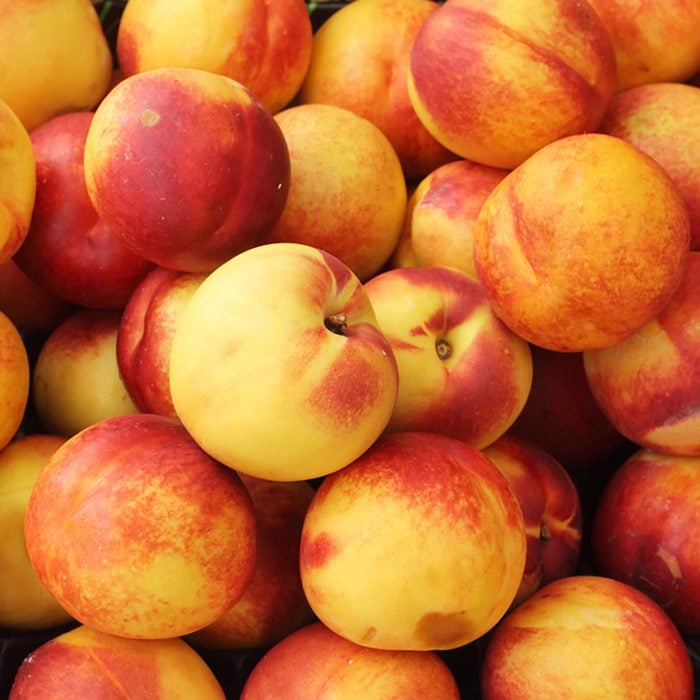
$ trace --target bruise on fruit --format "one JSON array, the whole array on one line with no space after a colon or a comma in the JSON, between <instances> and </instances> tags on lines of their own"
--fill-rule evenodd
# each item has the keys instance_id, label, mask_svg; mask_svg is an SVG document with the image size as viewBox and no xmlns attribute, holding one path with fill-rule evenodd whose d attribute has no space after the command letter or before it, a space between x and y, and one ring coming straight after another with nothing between
<instances>
[{"instance_id":1,"label":"bruise on fruit","mask_svg":"<svg viewBox=\"0 0 700 700\"><path fill-rule=\"evenodd\" d=\"M471 621L466 616L467 611L463 610L453 613L430 612L422 616L415 627L415 636L422 643L436 649L446 649L461 643L464 638L469 636L472 629Z\"/></svg>"}]
</instances>

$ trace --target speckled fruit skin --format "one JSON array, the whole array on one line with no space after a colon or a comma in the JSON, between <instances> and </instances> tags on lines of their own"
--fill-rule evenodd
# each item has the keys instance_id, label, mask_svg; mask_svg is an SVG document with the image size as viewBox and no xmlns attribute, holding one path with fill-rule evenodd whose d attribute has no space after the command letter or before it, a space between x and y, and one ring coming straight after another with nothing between
<instances>
[{"instance_id":1,"label":"speckled fruit skin","mask_svg":"<svg viewBox=\"0 0 700 700\"><path fill-rule=\"evenodd\" d=\"M264 649L272 646L297 629L312 622L314 618L303 592L299 570L299 544L303 521L314 491L307 481L276 482L239 474L251 497L256 518L256 566L254 576L242 597L216 621L187 637L197 646L218 649Z\"/></svg>"},{"instance_id":2,"label":"speckled fruit skin","mask_svg":"<svg viewBox=\"0 0 700 700\"><path fill-rule=\"evenodd\" d=\"M496 466L478 450L461 441L435 433L417 432L386 434L351 465L327 477L317 491L307 513L302 534L300 560L302 582L308 601L320 621L338 634L358 644L378 649L419 650L450 649L465 645L488 632L511 605L523 575L527 545L523 517L517 498Z\"/></svg>"},{"instance_id":3,"label":"speckled fruit skin","mask_svg":"<svg viewBox=\"0 0 700 700\"><path fill-rule=\"evenodd\" d=\"M175 419L150 414L137 414L99 421L69 439L54 453L32 489L25 521L25 536L30 560L45 586L74 618L89 627L120 636L145 639L162 639L185 635L214 621L243 594L253 575L255 563L255 519L249 495L236 473L204 454Z\"/></svg>"},{"instance_id":4,"label":"speckled fruit skin","mask_svg":"<svg viewBox=\"0 0 700 700\"><path fill-rule=\"evenodd\" d=\"M553 697L647 699L652 700L690 700L693 696L693 672L691 662L680 633L660 607L647 596L627 584L599 576L574 576L555 581L545 586L503 619L488 642L482 666L482 697L486 700L534 700Z\"/></svg>"},{"instance_id":5,"label":"speckled fruit skin","mask_svg":"<svg viewBox=\"0 0 700 700\"><path fill-rule=\"evenodd\" d=\"M418 32L411 51L408 90L410 99L420 119L437 140L461 157L499 168L514 168L545 145L563 137L596 129L612 96L616 78L613 46L605 27L591 6L584 0L525 0L515 3L510 0L448 0L426 19Z\"/></svg>"},{"instance_id":6,"label":"speckled fruit skin","mask_svg":"<svg viewBox=\"0 0 700 700\"><path fill-rule=\"evenodd\" d=\"M408 96L407 77L411 48L416 35L423 23L439 6L431 0L356 0L342 6L324 21L314 34L310 63L299 96L300 103L324 103L346 108L368 119L381 129L393 146L408 178L421 178L438 166L458 158L433 137L418 118Z\"/></svg>"},{"instance_id":7,"label":"speckled fruit skin","mask_svg":"<svg viewBox=\"0 0 700 700\"><path fill-rule=\"evenodd\" d=\"M121 315L117 335L116 349L119 372L130 396L140 411L172 417L177 416L170 393L169 362L173 335L181 313L194 292L206 277L205 273L188 273L158 266L147 275L132 293Z\"/></svg>"},{"instance_id":8,"label":"speckled fruit skin","mask_svg":"<svg viewBox=\"0 0 700 700\"><path fill-rule=\"evenodd\" d=\"M622 91L615 95L600 126L600 131L623 139L653 157L671 177L687 205L691 226L691 249L700 249L700 129L698 125L698 114L700 110L700 86L687 84L666 82L642 85Z\"/></svg>"},{"instance_id":9,"label":"speckled fruit skin","mask_svg":"<svg viewBox=\"0 0 700 700\"><path fill-rule=\"evenodd\" d=\"M528 343L508 329L494 313L479 282L461 271L450 267L413 267L385 271L364 284L381 330L386 337L397 361L399 376L398 396L387 430L397 432L421 430L438 432L464 441L477 448L483 448L505 433L522 409L527 399L532 379L532 362Z\"/></svg>"},{"instance_id":10,"label":"speckled fruit skin","mask_svg":"<svg viewBox=\"0 0 700 700\"><path fill-rule=\"evenodd\" d=\"M147 640L128 639L108 634L81 625L50 640L32 652L25 658L16 675L9 696L12 700L44 698L50 697L55 700L71 700L75 698L108 698L125 697L196 698L200 700L224 700L225 694L216 678L203 659L181 639Z\"/></svg>"},{"instance_id":11,"label":"speckled fruit skin","mask_svg":"<svg viewBox=\"0 0 700 700\"><path fill-rule=\"evenodd\" d=\"M652 158L621 139L604 134L592 133L570 136L547 145L513 171L490 193L479 214L474 235L474 260L477 274L496 313L510 328L530 342L550 350L570 352L607 347L624 340L661 312L679 286L686 266L691 241L688 211L669 175Z\"/></svg>"},{"instance_id":12,"label":"speckled fruit skin","mask_svg":"<svg viewBox=\"0 0 700 700\"><path fill-rule=\"evenodd\" d=\"M636 587L648 595L664 608L680 630L689 635L700 635L700 550L697 545L697 533L700 526L700 457L663 455L642 449L629 458L613 475L599 499L595 513L591 540L597 571Z\"/></svg>"},{"instance_id":13,"label":"speckled fruit skin","mask_svg":"<svg viewBox=\"0 0 700 700\"><path fill-rule=\"evenodd\" d=\"M684 0L666 0L663 5L643 0L588 0L602 20L612 40L615 52L617 68L616 91L622 91L639 85L665 82L682 82L692 77L700 68L700 4Z\"/></svg>"},{"instance_id":14,"label":"speckled fruit skin","mask_svg":"<svg viewBox=\"0 0 700 700\"><path fill-rule=\"evenodd\" d=\"M291 634L272 648L254 667L243 688L240 700L262 700L266 698L296 697L313 698L331 697L398 698L419 697L428 700L458 700L460 696L455 680L445 663L438 655L430 651L381 650L361 646L336 634L317 621Z\"/></svg>"},{"instance_id":15,"label":"speckled fruit skin","mask_svg":"<svg viewBox=\"0 0 700 700\"><path fill-rule=\"evenodd\" d=\"M697 401L700 386L700 251L689 253L685 274L675 294L661 312L630 337L608 348L584 352L584 367L588 383L598 404L616 428L635 443L654 451L671 454L700 455L700 408Z\"/></svg>"},{"instance_id":16,"label":"speckled fruit skin","mask_svg":"<svg viewBox=\"0 0 700 700\"><path fill-rule=\"evenodd\" d=\"M258 243L278 219L286 200L289 184L289 155L285 140L271 114L249 90L233 79L206 71L187 68L159 68L125 78L114 87L97 108L85 141L84 168L88 193L98 214L115 234L136 253L163 266L190 272L209 272L234 255Z\"/></svg>"},{"instance_id":17,"label":"speckled fruit skin","mask_svg":"<svg viewBox=\"0 0 700 700\"><path fill-rule=\"evenodd\" d=\"M270 243L243 252L211 273L193 294L176 326L170 358L170 389L177 415L197 442L215 458L242 473L271 480L292 481L321 477L341 468L363 453L385 429L396 401L398 376L395 358L376 321L376 317L360 281L344 263L325 251L297 243Z\"/></svg>"},{"instance_id":18,"label":"speckled fruit skin","mask_svg":"<svg viewBox=\"0 0 700 700\"><path fill-rule=\"evenodd\" d=\"M83 167L84 144L94 113L82 111L56 116L30 132L36 163L37 181L36 198L28 234L13 258L23 271L39 284L72 304L87 308L122 309L132 291L154 265L128 248L100 219L89 198L85 185Z\"/></svg>"},{"instance_id":19,"label":"speckled fruit skin","mask_svg":"<svg viewBox=\"0 0 700 700\"><path fill-rule=\"evenodd\" d=\"M304 0L221 0L215 3L185 3L174 5L168 0L130 0L124 9L119 26L116 47L119 64L125 76L158 68L173 66L196 68L227 76L243 84L250 89L270 112L275 113L287 105L298 92L307 70L311 54L312 28L310 14Z\"/></svg>"}]
</instances>

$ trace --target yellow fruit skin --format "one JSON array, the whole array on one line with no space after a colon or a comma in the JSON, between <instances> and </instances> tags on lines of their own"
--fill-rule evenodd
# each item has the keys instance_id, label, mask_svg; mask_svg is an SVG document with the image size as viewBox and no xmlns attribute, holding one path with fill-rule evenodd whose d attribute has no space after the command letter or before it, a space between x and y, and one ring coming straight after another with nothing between
<instances>
[{"instance_id":1,"label":"yellow fruit skin","mask_svg":"<svg viewBox=\"0 0 700 700\"><path fill-rule=\"evenodd\" d=\"M19 248L28 232L36 194L36 174L33 148L27 131L11 107L0 99L0 264L9 260Z\"/></svg>"},{"instance_id":2,"label":"yellow fruit skin","mask_svg":"<svg viewBox=\"0 0 700 700\"><path fill-rule=\"evenodd\" d=\"M0 15L0 99L5 100L28 130L62 113L94 108L107 91L112 77L113 61L111 52L95 9L89 0L14 0L3 4Z\"/></svg>"}]
</instances>

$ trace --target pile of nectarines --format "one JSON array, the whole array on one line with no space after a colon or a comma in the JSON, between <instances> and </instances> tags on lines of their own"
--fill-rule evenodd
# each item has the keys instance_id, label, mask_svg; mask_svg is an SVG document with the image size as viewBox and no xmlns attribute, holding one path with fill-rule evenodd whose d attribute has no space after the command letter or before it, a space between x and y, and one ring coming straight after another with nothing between
<instances>
[{"instance_id":1,"label":"pile of nectarines","mask_svg":"<svg viewBox=\"0 0 700 700\"><path fill-rule=\"evenodd\" d=\"M182 699L459 698L693 698L700 663L700 3L678 0L347 0L333 4L303 0L16 0L3 8L0 36L0 694L13 700L115 697Z\"/></svg>"}]
</instances>

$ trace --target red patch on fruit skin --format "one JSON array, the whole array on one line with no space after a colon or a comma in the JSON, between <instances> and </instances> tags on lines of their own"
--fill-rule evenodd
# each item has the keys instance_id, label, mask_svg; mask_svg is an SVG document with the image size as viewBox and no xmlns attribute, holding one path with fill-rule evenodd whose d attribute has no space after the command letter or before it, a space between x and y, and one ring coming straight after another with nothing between
<instances>
[{"instance_id":1,"label":"red patch on fruit skin","mask_svg":"<svg viewBox=\"0 0 700 700\"><path fill-rule=\"evenodd\" d=\"M353 431L370 414L386 403L382 397L393 396L399 379L393 354L387 342L377 328L367 323L357 323L347 328L348 344L332 363L324 377L317 383L307 399L307 407L321 423L332 426L342 434ZM376 357L382 348L385 361L384 366L376 367ZM394 388L386 385L390 381Z\"/></svg>"},{"instance_id":2,"label":"red patch on fruit skin","mask_svg":"<svg viewBox=\"0 0 700 700\"><path fill-rule=\"evenodd\" d=\"M91 348L99 348L103 343L117 332L120 320L120 312L116 310L104 310L78 309L73 312L58 326L51 333L42 347L42 351L51 356L58 355L82 357Z\"/></svg>"},{"instance_id":3,"label":"red patch on fruit skin","mask_svg":"<svg viewBox=\"0 0 700 700\"><path fill-rule=\"evenodd\" d=\"M315 568L319 568L325 565L328 560L340 551L340 547L337 541L328 532L322 532L311 536L306 530L302 535L300 550L300 559L302 567L306 569Z\"/></svg>"}]
</instances>

